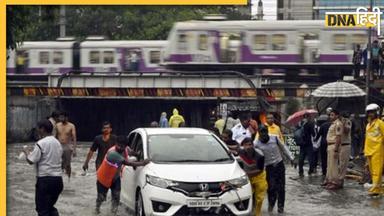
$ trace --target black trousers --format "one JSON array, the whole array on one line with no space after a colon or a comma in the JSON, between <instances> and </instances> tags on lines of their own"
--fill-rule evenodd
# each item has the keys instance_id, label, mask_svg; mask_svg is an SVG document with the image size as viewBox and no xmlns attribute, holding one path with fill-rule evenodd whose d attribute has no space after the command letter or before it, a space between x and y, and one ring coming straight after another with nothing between
<instances>
[{"instance_id":1,"label":"black trousers","mask_svg":"<svg viewBox=\"0 0 384 216\"><path fill-rule=\"evenodd\" d=\"M57 201L59 196L63 189L63 181L61 176L59 177L53 177L50 176L46 177L39 177L37 178L36 187L35 197L36 209L38 216L59 216L59 214L57 210L54 206Z\"/></svg>"},{"instance_id":2,"label":"black trousers","mask_svg":"<svg viewBox=\"0 0 384 216\"><path fill-rule=\"evenodd\" d=\"M97 182L97 194L96 207L99 209L102 203L102 202L106 201L107 193L109 189L111 189L112 199L112 207L111 209L113 213L116 213L117 211L118 206L120 202L121 181L120 177L116 179L115 179L112 184L110 188L108 188L104 186L98 181Z\"/></svg>"},{"instance_id":3,"label":"black trousers","mask_svg":"<svg viewBox=\"0 0 384 216\"><path fill-rule=\"evenodd\" d=\"M327 172L327 147L328 147L327 143L322 142L319 149L320 153L321 163L322 170L322 174L325 176Z\"/></svg>"},{"instance_id":4,"label":"black trousers","mask_svg":"<svg viewBox=\"0 0 384 216\"><path fill-rule=\"evenodd\" d=\"M266 166L266 170L268 186L268 191L267 189L268 195L269 207L272 208L275 206L277 199L278 203L278 207L279 211L284 209L285 197L285 167L283 161L282 161L280 162L274 166L272 165Z\"/></svg>"},{"instance_id":5,"label":"black trousers","mask_svg":"<svg viewBox=\"0 0 384 216\"><path fill-rule=\"evenodd\" d=\"M312 144L308 144L304 146L302 146L300 147L299 164L299 174L303 174L304 172L303 168L304 164L305 158L307 158L309 166L309 170L308 173L310 174L314 172L313 161L313 148Z\"/></svg>"},{"instance_id":6,"label":"black trousers","mask_svg":"<svg viewBox=\"0 0 384 216\"><path fill-rule=\"evenodd\" d=\"M310 166L312 167L313 172L316 172L319 158L319 149L317 149L313 148L312 155L312 162Z\"/></svg>"},{"instance_id":7,"label":"black trousers","mask_svg":"<svg viewBox=\"0 0 384 216\"><path fill-rule=\"evenodd\" d=\"M355 79L359 78L360 74L361 65L359 64L355 64L354 67L354 73L353 74Z\"/></svg>"}]
</instances>

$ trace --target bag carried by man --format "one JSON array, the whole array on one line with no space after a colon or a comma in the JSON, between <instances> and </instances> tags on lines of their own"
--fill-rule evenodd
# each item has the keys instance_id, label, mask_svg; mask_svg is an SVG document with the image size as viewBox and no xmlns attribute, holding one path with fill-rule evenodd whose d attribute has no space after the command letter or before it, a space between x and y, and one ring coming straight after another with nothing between
<instances>
[{"instance_id":1,"label":"bag carried by man","mask_svg":"<svg viewBox=\"0 0 384 216\"><path fill-rule=\"evenodd\" d=\"M306 124L304 124L302 125L294 131L294 139L296 143L296 145L301 146L303 146L305 142L304 141L304 125Z\"/></svg>"}]
</instances>

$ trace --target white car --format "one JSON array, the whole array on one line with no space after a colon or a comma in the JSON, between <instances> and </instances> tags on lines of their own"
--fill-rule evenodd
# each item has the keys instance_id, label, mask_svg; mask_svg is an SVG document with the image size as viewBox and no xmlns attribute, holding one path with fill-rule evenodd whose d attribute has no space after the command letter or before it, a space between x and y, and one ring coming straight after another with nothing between
<instances>
[{"instance_id":1,"label":"white car","mask_svg":"<svg viewBox=\"0 0 384 216\"><path fill-rule=\"evenodd\" d=\"M228 151L227 147L217 137L206 130L197 128L140 128L131 132L128 137L130 147L138 153L138 161L149 158L151 162L144 167L135 168L126 166L122 169L121 200L124 205L135 211L135 215L154 215L158 216L173 215L249 215L252 211L252 189L248 178L235 159Z\"/></svg>"}]
</instances>

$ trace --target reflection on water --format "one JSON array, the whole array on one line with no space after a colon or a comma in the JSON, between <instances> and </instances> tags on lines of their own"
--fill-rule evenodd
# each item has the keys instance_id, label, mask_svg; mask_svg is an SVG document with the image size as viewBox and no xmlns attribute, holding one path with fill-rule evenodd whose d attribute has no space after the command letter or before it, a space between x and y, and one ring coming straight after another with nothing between
<instances>
[{"instance_id":1,"label":"reflection on water","mask_svg":"<svg viewBox=\"0 0 384 216\"><path fill-rule=\"evenodd\" d=\"M362 216L384 216L384 198L369 198L367 195L367 190L361 185L354 181L346 180L344 189L337 191L328 191L323 189L320 185L323 180L321 175L302 178L304 179L293 180L288 177L297 176L297 171L287 165L285 215L294 216L300 215L307 216ZM93 216L96 196L96 176L94 162L95 156L89 165L90 171L83 177L81 168L90 144L88 143L82 143L78 150L78 157L74 158L72 164L73 176L69 182L66 176L64 178L64 189L56 205L61 216ZM21 161L17 159L23 144L9 144L7 150L7 194L8 215L15 216L24 216L35 215L34 193L35 177L33 166L28 165L25 161ZM101 216L108 216L110 208L110 194L109 192L107 202L102 205L102 212ZM119 211L119 215L128 216L133 214L120 205ZM267 210L268 201L266 197L263 206L264 215L268 215ZM275 213L270 215L277 215L275 207Z\"/></svg>"}]
</instances>

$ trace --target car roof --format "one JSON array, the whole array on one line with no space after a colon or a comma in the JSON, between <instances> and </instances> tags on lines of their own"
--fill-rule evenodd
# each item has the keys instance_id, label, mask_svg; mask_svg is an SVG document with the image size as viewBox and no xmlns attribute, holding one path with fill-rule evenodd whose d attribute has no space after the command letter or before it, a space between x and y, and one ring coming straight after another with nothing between
<instances>
[{"instance_id":1,"label":"car roof","mask_svg":"<svg viewBox=\"0 0 384 216\"><path fill-rule=\"evenodd\" d=\"M152 135L171 134L185 134L204 135L209 135L211 134L208 130L200 128L139 128L134 131L142 131L146 133L148 135Z\"/></svg>"}]
</instances>

